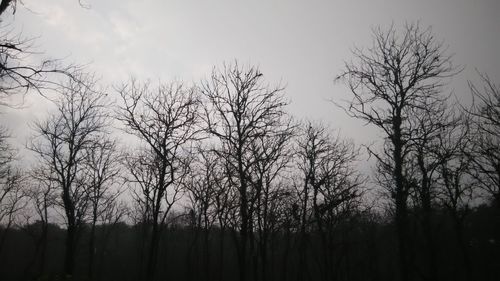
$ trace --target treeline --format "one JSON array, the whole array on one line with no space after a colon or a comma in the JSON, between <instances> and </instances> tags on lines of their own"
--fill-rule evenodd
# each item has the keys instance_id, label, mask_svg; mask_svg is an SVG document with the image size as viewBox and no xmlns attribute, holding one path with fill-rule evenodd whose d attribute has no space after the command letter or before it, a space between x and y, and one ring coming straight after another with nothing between
<instances>
[{"instance_id":1,"label":"treeline","mask_svg":"<svg viewBox=\"0 0 500 281\"><path fill-rule=\"evenodd\" d=\"M33 124L33 136L26 146L36 157L35 166L18 168L13 165L15 153L9 145L7 130L3 130L0 139L0 220L3 225L0 235L0 272L13 280L35 279L112 280L430 280L493 280L498 272L500 227L500 95L497 86L485 75L481 75L483 86L469 85L476 102L471 106L455 104L445 90L446 79L460 72L428 28L423 30L417 25L407 25L403 29L375 30L373 47L353 51L354 59L336 79L348 85L353 100L339 106L348 114L380 129L380 142L366 149L377 162L373 178L357 168L363 151L319 122L294 120L286 110L288 103L281 86L270 86L258 68L232 63L214 69L208 77L192 87L176 82L154 84L133 79L113 88L119 99L114 101L108 91L101 90L94 76L77 71L71 71L66 83L56 86L60 93L49 116ZM136 145L117 139L111 130L121 129Z\"/></svg>"},{"instance_id":2,"label":"treeline","mask_svg":"<svg viewBox=\"0 0 500 281\"><path fill-rule=\"evenodd\" d=\"M223 233L218 226L211 228L208 241L186 220L178 220L165 226L162 232L157 279L162 280L238 280L237 252L232 241L234 233L227 231ZM389 220L369 213L364 213L352 218L336 229L337 249L332 257L336 262L334 280L398 280L397 255L395 229ZM1 280L56 280L63 268L65 229L51 224L48 231L47 248L48 255L42 260L36 256L36 240L42 228L38 222L22 228L11 230L8 235L9 242L3 250L0 260L2 264ZM143 225L134 225L120 223L113 225L99 225L96 231L95 264L93 280L141 280L140 265L144 263L140 256L143 239ZM317 232L309 234L305 265L299 262L301 237L290 230L273 233L270 242L267 261L269 266L268 272L263 276L260 268L250 267L251 275L268 280L297 280L299 275L303 274L306 280L321 280L322 256L325 250L321 245ZM491 223L492 218L499 219L498 209L482 205L470 212L465 223L464 235L469 242L469 250L473 280L497 280L499 259L498 246L490 239L499 231ZM465 269L462 265L460 249L456 247L457 242L453 224L445 210L436 210L436 220L440 224L435 236L436 242L440 245L437 252L440 280L465 280ZM79 276L79 280L87 280L89 260L87 249L91 225L86 225L82 231L81 241L76 256L75 276ZM422 231L416 223L411 226L414 256L413 260L416 274L424 274L423 270L426 265L426 258L422 249Z\"/></svg>"}]
</instances>

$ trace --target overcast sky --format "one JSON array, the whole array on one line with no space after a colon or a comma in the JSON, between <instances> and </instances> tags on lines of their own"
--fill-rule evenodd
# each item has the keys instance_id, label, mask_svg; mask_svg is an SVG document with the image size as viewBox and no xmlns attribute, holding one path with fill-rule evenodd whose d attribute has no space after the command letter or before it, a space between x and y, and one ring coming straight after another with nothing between
<instances>
[{"instance_id":1,"label":"overcast sky","mask_svg":"<svg viewBox=\"0 0 500 281\"><path fill-rule=\"evenodd\" d=\"M437 38L442 39L454 56L454 63L467 68L450 82L449 87L461 100L468 100L467 79L476 80L475 68L486 73L500 84L500 0L437 0L403 1L399 0L333 1L290 1L182 0L177 1L155 0L85 0L90 9L81 8L76 0L23 0L24 6L19 6L14 17L3 20L28 37L37 37L36 42L45 57L64 58L69 62L89 64L89 69L101 75L105 84L119 83L131 75L142 78L196 82L209 74L213 66L236 59L244 63L259 66L267 81L272 84L280 83L286 86L286 95L291 100L290 111L297 117L323 121L360 144L376 138L376 130L364 127L358 122L349 118L327 100L348 98L348 91L344 85L333 83L334 78L343 69L343 62L351 58L350 49L355 46L369 46L371 42L371 28L378 26L387 27L392 23L400 27L406 22L420 21L423 27L431 26ZM43 118L47 111L46 102L40 96L28 96L24 109L3 109L2 120L11 128L13 135L22 140L30 133L26 124L37 118Z\"/></svg>"}]
</instances>

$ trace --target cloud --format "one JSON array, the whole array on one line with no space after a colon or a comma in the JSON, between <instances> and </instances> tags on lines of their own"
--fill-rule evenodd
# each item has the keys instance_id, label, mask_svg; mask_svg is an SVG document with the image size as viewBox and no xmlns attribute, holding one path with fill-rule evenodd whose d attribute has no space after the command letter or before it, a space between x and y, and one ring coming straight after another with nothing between
<instances>
[{"instance_id":1,"label":"cloud","mask_svg":"<svg viewBox=\"0 0 500 281\"><path fill-rule=\"evenodd\" d=\"M113 28L114 33L118 35L118 37L122 40L131 40L136 37L140 29L130 18L127 18L122 15L118 13L114 13L110 15L110 19L109 20Z\"/></svg>"},{"instance_id":2,"label":"cloud","mask_svg":"<svg viewBox=\"0 0 500 281\"><path fill-rule=\"evenodd\" d=\"M185 0L171 1L87 0L92 9L82 9L76 1L64 0L23 0L27 7L35 12L31 13L20 7L16 15L15 23L32 31L35 36L40 34L40 45L53 57L63 57L70 53L72 61L83 63L92 62L89 68L98 72L106 82L121 82L130 75L146 78L168 80L178 78L197 81L210 73L212 66L235 59L259 65L271 84L281 81L288 86L286 91L293 103L291 107L294 114L315 119L324 119L341 128L344 133L362 141L368 138L363 135L373 135L325 101L330 98L335 99L345 98L349 91L341 85L333 86L333 78L343 67L343 61L350 59L349 47L355 45L366 48L371 43L370 28L379 24L383 26L393 22L398 26L408 20L421 18L424 25L433 24L438 36L449 43L457 63L471 66L472 73L466 72L456 79L464 82L456 86L458 94L468 95L461 85L466 85L466 74L474 75L473 67L486 72L494 78L499 77L498 66L500 57L495 54L500 45L495 27L499 25L494 13L499 1L489 0L476 2L447 0L439 1L423 1L417 4L409 1L369 1L360 8L359 3L346 1L257 1L241 3L228 0L199 1Z\"/></svg>"},{"instance_id":3,"label":"cloud","mask_svg":"<svg viewBox=\"0 0 500 281\"><path fill-rule=\"evenodd\" d=\"M102 51L104 43L107 37L103 30L103 25L104 21L94 12L81 8L78 4L71 1L63 1L65 2L51 0L41 1L29 0L24 3L27 9L32 12L30 16L35 17L40 20L40 23L46 26L38 26L45 33L56 35L59 42L72 42L76 45L88 48L95 52Z\"/></svg>"}]
</instances>

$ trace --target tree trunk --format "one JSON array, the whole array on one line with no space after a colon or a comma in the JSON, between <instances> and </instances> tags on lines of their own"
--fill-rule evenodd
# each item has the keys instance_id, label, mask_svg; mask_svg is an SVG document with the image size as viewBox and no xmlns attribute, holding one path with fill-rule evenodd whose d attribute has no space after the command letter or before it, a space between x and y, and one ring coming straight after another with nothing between
<instances>
[{"instance_id":1,"label":"tree trunk","mask_svg":"<svg viewBox=\"0 0 500 281\"><path fill-rule=\"evenodd\" d=\"M25 279L28 279L28 274L33 273L32 269L35 267L34 271L34 275L38 277L42 275L44 270L46 246L47 232L47 223L44 221L42 221L41 231L39 239L35 239L35 248L34 255L25 268L24 273Z\"/></svg>"},{"instance_id":2,"label":"tree trunk","mask_svg":"<svg viewBox=\"0 0 500 281\"><path fill-rule=\"evenodd\" d=\"M87 274L89 279L93 281L93 270L95 251L95 234L96 222L96 218L94 215L94 217L91 228L89 240L89 250L88 248L89 253L88 270Z\"/></svg>"},{"instance_id":3,"label":"tree trunk","mask_svg":"<svg viewBox=\"0 0 500 281\"><path fill-rule=\"evenodd\" d=\"M260 249L261 263L261 279L262 281L266 281L268 276L268 268L267 264L268 262L267 242L265 242L267 238L264 234L264 238L260 238L263 239L264 239L261 243Z\"/></svg>"},{"instance_id":4,"label":"tree trunk","mask_svg":"<svg viewBox=\"0 0 500 281\"><path fill-rule=\"evenodd\" d=\"M209 260L210 262L209 240L209 230L207 225L205 225L204 234L204 264L205 280L211 281L210 267Z\"/></svg>"},{"instance_id":5,"label":"tree trunk","mask_svg":"<svg viewBox=\"0 0 500 281\"><path fill-rule=\"evenodd\" d=\"M301 220L300 235L299 255L299 264L301 268L299 268L298 276L298 280L301 281L305 280L306 270L307 270L306 249L306 224L308 203L308 185L307 178L303 188L304 196L302 209Z\"/></svg>"},{"instance_id":6,"label":"tree trunk","mask_svg":"<svg viewBox=\"0 0 500 281\"><path fill-rule=\"evenodd\" d=\"M428 275L428 281L434 281L438 280L438 273L436 257L436 244L435 246L432 230L432 218L431 195L431 183L428 174L427 169L424 162L424 152L419 149L418 157L418 163L420 170L422 174L420 199L422 204L422 226L425 239L427 247L427 251Z\"/></svg>"},{"instance_id":7,"label":"tree trunk","mask_svg":"<svg viewBox=\"0 0 500 281\"><path fill-rule=\"evenodd\" d=\"M156 269L158 252L159 242L159 232L158 223L154 221L153 225L151 237L151 243L149 249L148 264L147 262L146 280L149 281L153 281L155 277L155 273Z\"/></svg>"},{"instance_id":8,"label":"tree trunk","mask_svg":"<svg viewBox=\"0 0 500 281\"><path fill-rule=\"evenodd\" d=\"M224 279L224 273L223 275L224 269L224 250L225 232L223 227L222 227L220 229L219 249L220 254L219 259L219 281L225 280ZM221 227L222 225L221 220L220 222Z\"/></svg>"},{"instance_id":9,"label":"tree trunk","mask_svg":"<svg viewBox=\"0 0 500 281\"><path fill-rule=\"evenodd\" d=\"M454 222L454 226L458 244L462 256L464 268L464 272L466 277L466 280L469 281L473 280L471 273L472 273L471 267L471 263L468 246L464 238L463 223L463 221L459 216L455 210L453 216Z\"/></svg>"},{"instance_id":10,"label":"tree trunk","mask_svg":"<svg viewBox=\"0 0 500 281\"><path fill-rule=\"evenodd\" d=\"M41 250L40 257L39 269L38 271L40 276L44 271L45 269L46 257L47 248L48 232L48 224L46 221L43 226L41 244Z\"/></svg>"},{"instance_id":11,"label":"tree trunk","mask_svg":"<svg viewBox=\"0 0 500 281\"><path fill-rule=\"evenodd\" d=\"M104 236L102 240L102 246L99 252L98 259L97 276L95 280L101 280L102 278L103 268L106 268L105 263L106 265L105 260L106 261L104 257L107 250L107 246L108 244L109 238L114 227L114 224L110 227L103 228Z\"/></svg>"},{"instance_id":12,"label":"tree trunk","mask_svg":"<svg viewBox=\"0 0 500 281\"><path fill-rule=\"evenodd\" d=\"M249 230L249 222L248 205L247 190L248 188L246 178L243 167L243 159L242 144L240 139L237 153L238 167L238 171L240 183L240 191L239 189L240 197L240 214L241 218L240 233L240 249L238 254L239 266L239 275L240 281L247 281L247 273L246 269L247 263L247 246Z\"/></svg>"},{"instance_id":13,"label":"tree trunk","mask_svg":"<svg viewBox=\"0 0 500 281\"><path fill-rule=\"evenodd\" d=\"M256 240L255 235L253 229L254 228L252 219L250 219L249 234L249 248L251 259L249 261L251 264L252 273L251 271L252 276L251 280L260 280L258 277L258 257L257 253ZM252 218L252 215L250 215L250 218Z\"/></svg>"},{"instance_id":14,"label":"tree trunk","mask_svg":"<svg viewBox=\"0 0 500 281\"><path fill-rule=\"evenodd\" d=\"M246 246L247 240L248 240L246 232L246 227L242 227L241 231L240 232L239 249L238 254L239 277L240 281L245 281L246 279Z\"/></svg>"},{"instance_id":15,"label":"tree trunk","mask_svg":"<svg viewBox=\"0 0 500 281\"><path fill-rule=\"evenodd\" d=\"M291 231L289 226L286 227L285 236L285 247L282 262L282 280L284 281L288 280L288 258L290 246L290 241Z\"/></svg>"},{"instance_id":16,"label":"tree trunk","mask_svg":"<svg viewBox=\"0 0 500 281\"><path fill-rule=\"evenodd\" d=\"M396 203L396 218L395 216L396 223L398 242L398 246L399 260L398 258L400 274L399 280L404 281L409 280L409 266L408 255L407 230L407 220L408 220L406 204L402 202L401 196L398 196Z\"/></svg>"},{"instance_id":17,"label":"tree trunk","mask_svg":"<svg viewBox=\"0 0 500 281\"><path fill-rule=\"evenodd\" d=\"M399 272L400 270L399 280L404 281L409 281L409 256L407 226L408 225L407 194L404 181L403 170L403 147L401 129L401 112L402 108L398 108L396 115L393 119L393 128L394 134L391 140L394 147L393 155L394 165L393 175L395 182L395 190L394 195L396 208L395 219L398 241L399 265Z\"/></svg>"},{"instance_id":18,"label":"tree trunk","mask_svg":"<svg viewBox=\"0 0 500 281\"><path fill-rule=\"evenodd\" d=\"M74 224L70 222L68 226L66 238L65 260L64 268L64 272L66 277L72 277L74 272L75 260L75 251L76 247L75 243L76 239L76 228Z\"/></svg>"},{"instance_id":19,"label":"tree trunk","mask_svg":"<svg viewBox=\"0 0 500 281\"><path fill-rule=\"evenodd\" d=\"M428 258L429 276L428 281L434 281L438 280L438 272L436 256L436 247L433 236L431 220L431 215L432 211L430 206L430 202L424 202L423 209L423 229L427 244Z\"/></svg>"}]
</instances>

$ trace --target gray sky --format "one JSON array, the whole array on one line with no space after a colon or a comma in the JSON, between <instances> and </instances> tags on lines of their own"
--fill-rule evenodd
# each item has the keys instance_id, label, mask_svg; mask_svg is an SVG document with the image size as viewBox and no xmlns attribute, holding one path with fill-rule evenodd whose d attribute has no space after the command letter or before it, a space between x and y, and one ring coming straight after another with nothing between
<instances>
[{"instance_id":1,"label":"gray sky","mask_svg":"<svg viewBox=\"0 0 500 281\"><path fill-rule=\"evenodd\" d=\"M82 9L76 0L23 0L25 7L19 7L12 21L12 26L27 36L38 36L37 44L47 57L64 58L68 61L89 64L89 70L94 71L103 77L103 84L119 83L131 75L141 78L195 82L209 74L213 66L236 59L244 63L258 65L270 84L282 83L291 102L290 112L299 118L321 120L340 130L343 135L354 139L358 144L367 143L377 135L377 131L349 118L327 100L331 99L340 100L349 96L346 87L341 84L334 84L333 79L343 69L343 62L351 58L350 49L354 46L369 46L371 42L371 28L378 26L386 27L393 23L398 27L407 22L419 21L423 27L432 26L436 37L442 39L449 48L449 52L455 54L454 62L467 68L450 82L450 89L462 100L468 100L467 79L477 80L475 68L490 75L494 81L500 82L500 0L437 0L403 1L399 0L333 1L284 1L257 0L249 1L223 0L180 0L176 1L156 0L86 0L91 9ZM2 119L12 130L13 135L22 141L30 132L27 123L46 114L48 102L39 96L27 96L24 109L3 109Z\"/></svg>"}]
</instances>

